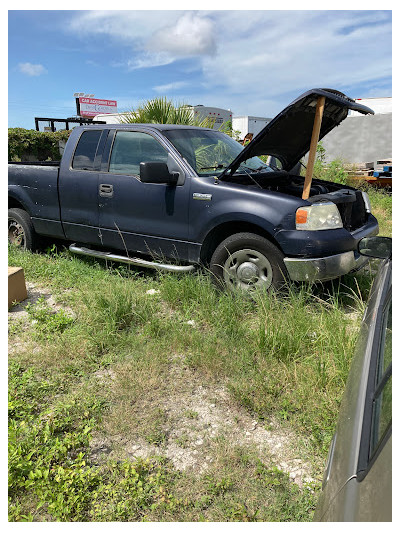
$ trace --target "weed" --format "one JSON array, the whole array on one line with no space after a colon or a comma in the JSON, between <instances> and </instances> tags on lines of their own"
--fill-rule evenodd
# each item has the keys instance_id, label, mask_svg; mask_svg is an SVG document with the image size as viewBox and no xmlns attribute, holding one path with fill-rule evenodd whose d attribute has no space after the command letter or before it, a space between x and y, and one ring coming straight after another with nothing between
<instances>
[{"instance_id":1,"label":"weed","mask_svg":"<svg viewBox=\"0 0 400 533\"><path fill-rule=\"evenodd\" d=\"M18 319L10 320L9 318L8 327L8 334L11 336L17 335L22 333L26 325L23 319Z\"/></svg>"},{"instance_id":2,"label":"weed","mask_svg":"<svg viewBox=\"0 0 400 533\"><path fill-rule=\"evenodd\" d=\"M145 440L149 443L154 445L159 446L165 442L167 437L167 433L164 428L166 421L166 413L163 409L159 408L154 408L151 413L149 425L144 436Z\"/></svg>"},{"instance_id":3,"label":"weed","mask_svg":"<svg viewBox=\"0 0 400 533\"><path fill-rule=\"evenodd\" d=\"M208 494L217 495L225 494L228 491L232 489L233 485L232 481L228 478L223 478L219 480L215 480L213 477L208 475L205 479L207 483L206 490Z\"/></svg>"},{"instance_id":4,"label":"weed","mask_svg":"<svg viewBox=\"0 0 400 533\"><path fill-rule=\"evenodd\" d=\"M199 417L199 416L198 412L195 411L190 409L186 409L183 413L184 416L190 419L198 419Z\"/></svg>"},{"instance_id":5,"label":"weed","mask_svg":"<svg viewBox=\"0 0 400 533\"><path fill-rule=\"evenodd\" d=\"M59 254L60 253L58 248L56 244L54 242L52 245L46 248L46 254L50 257L57 257Z\"/></svg>"},{"instance_id":6,"label":"weed","mask_svg":"<svg viewBox=\"0 0 400 533\"><path fill-rule=\"evenodd\" d=\"M34 325L36 333L38 337L48 337L55 333L60 334L69 326L74 322L74 319L66 314L64 310L60 310L55 312L47 306L44 297L40 297L35 305L28 303L25 307L32 324Z\"/></svg>"},{"instance_id":7,"label":"weed","mask_svg":"<svg viewBox=\"0 0 400 533\"><path fill-rule=\"evenodd\" d=\"M176 444L182 448L187 448L189 444L190 440L188 435L185 433L183 433L183 434L176 438L175 440Z\"/></svg>"},{"instance_id":8,"label":"weed","mask_svg":"<svg viewBox=\"0 0 400 533\"><path fill-rule=\"evenodd\" d=\"M289 476L284 472L275 466L268 468L264 464L260 462L256 469L256 474L262 481L266 486L274 489L275 490L278 488L283 490L285 486L289 481Z\"/></svg>"},{"instance_id":9,"label":"weed","mask_svg":"<svg viewBox=\"0 0 400 533\"><path fill-rule=\"evenodd\" d=\"M257 517L259 510L254 511L250 511L247 506L243 503L230 506L226 509L227 516L230 521L241 522L253 522L257 521Z\"/></svg>"}]
</instances>

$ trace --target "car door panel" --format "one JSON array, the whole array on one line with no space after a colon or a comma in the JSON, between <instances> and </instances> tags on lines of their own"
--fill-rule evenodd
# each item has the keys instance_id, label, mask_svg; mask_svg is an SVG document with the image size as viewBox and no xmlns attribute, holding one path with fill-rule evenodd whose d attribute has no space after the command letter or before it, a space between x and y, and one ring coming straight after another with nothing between
<instances>
[{"instance_id":1,"label":"car door panel","mask_svg":"<svg viewBox=\"0 0 400 533\"><path fill-rule=\"evenodd\" d=\"M134 251L154 255L187 258L189 180L185 179L183 184L178 186L150 183L142 183L138 177L140 161L163 160L170 163L171 158L166 149L160 145L158 141L146 133L138 131L117 131L108 165L103 165L99 177L99 185L112 187L112 194L101 196L99 190L99 223L101 230L101 239L103 246L123 250Z\"/></svg>"}]
</instances>

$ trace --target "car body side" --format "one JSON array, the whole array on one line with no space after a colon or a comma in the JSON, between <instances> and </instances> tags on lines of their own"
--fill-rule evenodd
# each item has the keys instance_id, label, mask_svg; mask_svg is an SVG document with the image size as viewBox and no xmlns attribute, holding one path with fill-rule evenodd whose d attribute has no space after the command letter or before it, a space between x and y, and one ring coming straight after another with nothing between
<instances>
[{"instance_id":1,"label":"car body side","mask_svg":"<svg viewBox=\"0 0 400 533\"><path fill-rule=\"evenodd\" d=\"M392 508L391 496L392 492L392 447L391 424L376 452L369 458L372 396L370 389L371 380L375 378L378 353L382 336L382 320L384 308L391 302L391 276L392 266L390 260L386 260L375 278L368 304L363 320L345 391L342 401L335 435L332 440L320 497L314 517L314 521L390 521Z\"/></svg>"}]
</instances>

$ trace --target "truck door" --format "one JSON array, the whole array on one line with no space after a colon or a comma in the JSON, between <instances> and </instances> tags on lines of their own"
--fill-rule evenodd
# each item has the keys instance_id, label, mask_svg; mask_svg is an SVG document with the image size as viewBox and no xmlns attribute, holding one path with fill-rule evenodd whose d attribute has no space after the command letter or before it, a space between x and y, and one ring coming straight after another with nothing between
<instances>
[{"instance_id":1,"label":"truck door","mask_svg":"<svg viewBox=\"0 0 400 533\"><path fill-rule=\"evenodd\" d=\"M90 244L101 244L99 230L98 189L99 171L101 160L101 155L108 132L103 129L92 129L83 131L78 141L72 158L62 158L60 170L59 192L61 215L64 231L68 240Z\"/></svg>"},{"instance_id":2,"label":"truck door","mask_svg":"<svg viewBox=\"0 0 400 533\"><path fill-rule=\"evenodd\" d=\"M110 131L104 152L98 190L99 208L99 223L101 230L101 239L103 246L120 250L138 252L155 256L186 259L188 246L188 203L190 183L168 150L152 133L138 130L130 131L124 130ZM171 170L180 170L181 178L176 186L164 184L142 183L139 178L140 162L157 161L165 162Z\"/></svg>"}]
</instances>

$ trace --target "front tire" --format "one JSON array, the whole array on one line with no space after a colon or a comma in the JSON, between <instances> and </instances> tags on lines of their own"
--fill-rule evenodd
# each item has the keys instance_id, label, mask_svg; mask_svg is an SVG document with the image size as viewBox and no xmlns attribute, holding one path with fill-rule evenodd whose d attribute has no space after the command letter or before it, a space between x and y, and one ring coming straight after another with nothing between
<instances>
[{"instance_id":1,"label":"front tire","mask_svg":"<svg viewBox=\"0 0 400 533\"><path fill-rule=\"evenodd\" d=\"M13 245L26 250L34 251L37 249L39 240L34 228L29 214L24 210L17 208L12 208L8 210L8 242Z\"/></svg>"},{"instance_id":2,"label":"front tire","mask_svg":"<svg viewBox=\"0 0 400 533\"><path fill-rule=\"evenodd\" d=\"M265 238L255 234L242 232L232 235L219 244L213 253L210 264L210 270L217 285L232 291L240 290L245 291L250 291L259 289L268 291L281 288L288 281L288 274L283 260L284 256L278 248Z\"/></svg>"}]
</instances>

